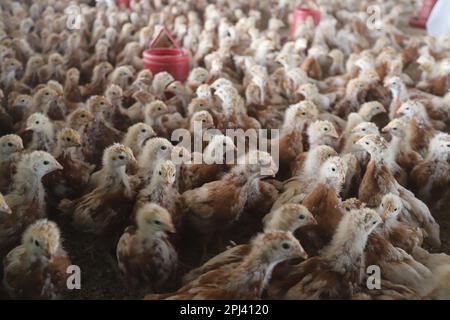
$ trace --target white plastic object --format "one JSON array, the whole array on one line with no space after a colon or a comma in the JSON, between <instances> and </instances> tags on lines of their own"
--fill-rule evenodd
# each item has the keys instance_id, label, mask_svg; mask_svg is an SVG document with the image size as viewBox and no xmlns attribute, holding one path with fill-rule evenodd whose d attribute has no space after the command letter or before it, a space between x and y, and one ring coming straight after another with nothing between
<instances>
[{"instance_id":1,"label":"white plastic object","mask_svg":"<svg viewBox=\"0 0 450 320\"><path fill-rule=\"evenodd\" d=\"M431 13L427 22L427 30L428 34L435 37L440 35L445 34L450 36L450 20L448 16L450 12L450 0L438 0Z\"/></svg>"}]
</instances>

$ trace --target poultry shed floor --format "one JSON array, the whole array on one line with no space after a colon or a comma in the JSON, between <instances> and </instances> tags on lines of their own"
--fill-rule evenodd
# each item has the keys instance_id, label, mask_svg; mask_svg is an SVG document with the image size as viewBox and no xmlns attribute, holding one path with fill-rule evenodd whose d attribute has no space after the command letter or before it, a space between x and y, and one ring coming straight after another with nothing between
<instances>
[{"instance_id":1,"label":"poultry shed floor","mask_svg":"<svg viewBox=\"0 0 450 320\"><path fill-rule=\"evenodd\" d=\"M62 233L65 238L65 246L67 250L71 255L72 263L79 266L81 270L81 290L72 290L67 297L69 299L137 299L142 298L142 293L135 292L126 288L120 279L115 258L113 254L109 254L94 247L93 244L94 240L92 236L82 235L74 231L71 226L62 226ZM431 211L441 227L442 248L438 251L450 254L450 199L446 199L443 208L438 211ZM407 18L405 15L401 28L407 33L418 35L425 35L424 30L410 28L407 24ZM237 243L247 242L249 235L235 235L232 240ZM448 132L450 128L446 128Z\"/></svg>"}]
</instances>

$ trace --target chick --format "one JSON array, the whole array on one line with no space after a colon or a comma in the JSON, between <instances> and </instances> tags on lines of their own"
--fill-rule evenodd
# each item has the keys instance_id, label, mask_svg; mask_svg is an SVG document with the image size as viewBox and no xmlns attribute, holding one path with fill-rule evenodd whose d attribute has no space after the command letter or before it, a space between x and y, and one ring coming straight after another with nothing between
<instances>
[{"instance_id":1,"label":"chick","mask_svg":"<svg viewBox=\"0 0 450 320\"><path fill-rule=\"evenodd\" d=\"M423 237L422 231L418 228L414 228L401 221L402 212L404 212L404 206L401 198L391 193L389 193L383 196L380 206L378 208L378 212L384 222L376 229L376 233L380 234L390 241L395 246L401 248L410 254L414 247L422 245Z\"/></svg>"},{"instance_id":2,"label":"chick","mask_svg":"<svg viewBox=\"0 0 450 320\"><path fill-rule=\"evenodd\" d=\"M72 149L77 148L81 146L81 141L80 134L75 130L68 128L64 128L57 133L57 142L53 152L53 155L58 162L63 166L63 170L50 173L44 177L43 182L48 194L54 205L62 199L67 198L73 199L81 196L87 184L91 173L94 169L94 166L80 160L73 156Z\"/></svg>"},{"instance_id":3,"label":"chick","mask_svg":"<svg viewBox=\"0 0 450 320\"><path fill-rule=\"evenodd\" d=\"M32 97L28 95L18 94L13 101L11 106L10 106L8 111L12 118L14 123L17 123L23 121L26 116L26 115L30 114L30 112L32 105Z\"/></svg>"},{"instance_id":4,"label":"chick","mask_svg":"<svg viewBox=\"0 0 450 320\"><path fill-rule=\"evenodd\" d=\"M160 72L155 75L154 76L152 83L152 92L158 100L159 99L164 99L164 93L168 85L175 80L172 75L167 72Z\"/></svg>"},{"instance_id":5,"label":"chick","mask_svg":"<svg viewBox=\"0 0 450 320\"><path fill-rule=\"evenodd\" d=\"M343 217L338 226L331 242L322 252L319 256L311 258L293 267L291 271L285 275L284 281L280 283L274 283L274 288L272 288L272 295L279 295L287 299L350 299L361 290L361 286L360 269L364 267L363 251L367 241L368 237L382 220L376 212L367 208L363 209L353 210ZM269 296L271 291L269 287Z\"/></svg>"},{"instance_id":6,"label":"chick","mask_svg":"<svg viewBox=\"0 0 450 320\"><path fill-rule=\"evenodd\" d=\"M27 227L38 219L46 216L46 212L45 191L41 181L44 176L49 173L56 170L61 170L62 166L49 154L43 151L35 151L22 156L17 166L17 171L13 178L13 183L9 193L4 196L6 202L12 211L12 215L4 215L0 216L0 256L2 257L14 246L18 244L21 234Z\"/></svg>"},{"instance_id":7,"label":"chick","mask_svg":"<svg viewBox=\"0 0 450 320\"><path fill-rule=\"evenodd\" d=\"M386 166L383 159L387 148L387 143L382 137L375 135L368 135L356 142L366 149L371 154L371 159L368 165L362 181L359 187L358 198L370 205L378 206L381 201L383 195L390 192L400 196L411 215L417 222L420 227L424 228L427 234L427 238L433 246L440 247L440 235L439 226L431 214L430 210L422 201L415 197L413 193L407 189L399 185Z\"/></svg>"},{"instance_id":8,"label":"chick","mask_svg":"<svg viewBox=\"0 0 450 320\"><path fill-rule=\"evenodd\" d=\"M134 208L134 212L136 212L147 203L155 203L168 210L172 218L173 223L177 229L181 229L181 226L183 218L183 207L180 201L180 196L174 185L176 178L176 166L171 160L160 160L156 165L150 184L148 185L139 192L137 196Z\"/></svg>"},{"instance_id":9,"label":"chick","mask_svg":"<svg viewBox=\"0 0 450 320\"><path fill-rule=\"evenodd\" d=\"M424 201L431 204L435 203L436 206L443 205L443 199L448 198L448 191L447 187L450 180L450 165L448 161L450 153L450 135L443 133L439 133L432 138L427 156L424 160L419 162L413 169L410 176L412 181L413 186Z\"/></svg>"},{"instance_id":10,"label":"chick","mask_svg":"<svg viewBox=\"0 0 450 320\"><path fill-rule=\"evenodd\" d=\"M104 151L102 175L99 180L99 185L92 192L85 194L80 198L73 200L63 199L59 204L58 208L64 213L70 215L76 228L84 232L96 234L106 234L108 230L117 228L125 223L130 216L136 192L137 182L128 176L125 171L127 166L136 162L131 150L127 147L120 144L113 144Z\"/></svg>"},{"instance_id":11,"label":"chick","mask_svg":"<svg viewBox=\"0 0 450 320\"><path fill-rule=\"evenodd\" d=\"M316 224L316 221L309 210L303 206L298 204L286 204L278 209L266 215L263 220L265 232L276 231L282 231L293 232L300 228ZM183 283L188 283L209 271L217 269L225 265L242 261L251 250L251 244L243 244L229 248L206 262L201 266L192 270L183 276ZM303 258L307 258L306 253Z\"/></svg>"},{"instance_id":12,"label":"chick","mask_svg":"<svg viewBox=\"0 0 450 320\"><path fill-rule=\"evenodd\" d=\"M12 214L12 211L9 207L4 198L2 194L0 192L0 212L2 215L5 214Z\"/></svg>"},{"instance_id":13,"label":"chick","mask_svg":"<svg viewBox=\"0 0 450 320\"><path fill-rule=\"evenodd\" d=\"M54 127L52 121L42 113L33 113L27 118L25 131L32 131L33 135L31 141L27 147L27 151L41 150L46 151L50 151L53 149L55 141L54 134Z\"/></svg>"},{"instance_id":14,"label":"chick","mask_svg":"<svg viewBox=\"0 0 450 320\"><path fill-rule=\"evenodd\" d=\"M236 166L220 180L207 183L198 188L186 191L182 195L183 200L190 212L187 217L188 223L208 240L224 232L226 227L232 222L238 219L244 208L249 192L248 187L252 181L259 179L265 176L273 175L277 172L277 168L271 156L267 153L253 150L244 158L238 159L239 165ZM203 242L204 250L203 255L206 251L207 242ZM229 206L225 204L233 203L235 205Z\"/></svg>"},{"instance_id":15,"label":"chick","mask_svg":"<svg viewBox=\"0 0 450 320\"><path fill-rule=\"evenodd\" d=\"M336 130L334 126L329 121L325 120L318 120L309 125L307 130L309 146L312 148L319 145L326 145L336 148L339 135Z\"/></svg>"},{"instance_id":16,"label":"chick","mask_svg":"<svg viewBox=\"0 0 450 320\"><path fill-rule=\"evenodd\" d=\"M12 177L16 170L16 163L20 158L20 154L23 149L23 143L21 138L16 135L12 134L0 137L0 192L7 192L12 181Z\"/></svg>"},{"instance_id":17,"label":"chick","mask_svg":"<svg viewBox=\"0 0 450 320\"><path fill-rule=\"evenodd\" d=\"M382 132L390 134L391 138L386 155L388 162L396 162L403 168L409 171L420 161L424 159L418 152L414 151L410 143L406 143L407 137L407 124L405 123L405 119L400 118L396 118L387 124L382 130Z\"/></svg>"},{"instance_id":18,"label":"chick","mask_svg":"<svg viewBox=\"0 0 450 320\"><path fill-rule=\"evenodd\" d=\"M241 262L232 263L206 273L182 287L177 292L157 295L146 295L145 299L155 300L156 299L197 299L201 300L210 299L256 299L261 298L263 291L267 286L273 267L280 262L289 259L300 257L305 257L305 253L299 242L289 232L275 231L260 234L252 241L251 250Z\"/></svg>"},{"instance_id":19,"label":"chick","mask_svg":"<svg viewBox=\"0 0 450 320\"><path fill-rule=\"evenodd\" d=\"M73 103L77 103L82 101L81 91L79 85L80 76L80 72L76 68L72 68L67 71L67 73L64 85L64 98L68 101Z\"/></svg>"},{"instance_id":20,"label":"chick","mask_svg":"<svg viewBox=\"0 0 450 320\"><path fill-rule=\"evenodd\" d=\"M21 244L8 253L4 260L4 271L3 284L6 291L11 298L16 299L60 299L62 295L67 289L67 279L69 275L66 269L72 264L66 252L62 246L62 240L58 226L54 223L45 219L41 219L29 226L23 234Z\"/></svg>"},{"instance_id":21,"label":"chick","mask_svg":"<svg viewBox=\"0 0 450 320\"><path fill-rule=\"evenodd\" d=\"M231 152L233 152L236 148L231 138L223 135L214 135L208 145L199 159L201 163L186 164L183 168L181 175L182 175L183 185L185 190L188 190L202 186L203 184L217 180L222 176L228 165L227 160L227 155L229 158ZM194 155L194 162L198 158Z\"/></svg>"},{"instance_id":22,"label":"chick","mask_svg":"<svg viewBox=\"0 0 450 320\"><path fill-rule=\"evenodd\" d=\"M136 227L132 226L127 228L118 243L116 252L119 268L124 279L130 286L143 288L148 292L157 292L172 284L176 275L178 259L176 251L168 240L167 233L174 233L176 229L173 224L171 216L168 211L154 203L146 203L136 212Z\"/></svg>"},{"instance_id":23,"label":"chick","mask_svg":"<svg viewBox=\"0 0 450 320\"><path fill-rule=\"evenodd\" d=\"M146 183L150 182L155 167L159 160L166 159L170 156L173 148L172 144L166 139L157 137L151 139L146 142L138 159L139 163L139 174Z\"/></svg>"},{"instance_id":24,"label":"chick","mask_svg":"<svg viewBox=\"0 0 450 320\"><path fill-rule=\"evenodd\" d=\"M156 136L156 134L152 127L144 123L136 123L128 128L127 133L124 138L122 142L124 145L130 148L135 156L139 157L145 144L147 140Z\"/></svg>"}]
</instances>

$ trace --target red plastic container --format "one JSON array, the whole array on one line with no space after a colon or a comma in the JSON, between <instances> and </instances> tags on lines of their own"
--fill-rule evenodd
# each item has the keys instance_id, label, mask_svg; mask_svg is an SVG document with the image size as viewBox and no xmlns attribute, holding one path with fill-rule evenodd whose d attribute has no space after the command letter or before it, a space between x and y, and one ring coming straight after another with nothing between
<instances>
[{"instance_id":1,"label":"red plastic container","mask_svg":"<svg viewBox=\"0 0 450 320\"><path fill-rule=\"evenodd\" d=\"M313 20L316 27L320 22L320 17L321 19L320 11L314 9L302 7L300 7L294 10L294 20L291 26L291 28L290 33L292 37L295 33L295 29L297 24L301 22L305 22L306 21L308 17L312 17Z\"/></svg>"},{"instance_id":2,"label":"red plastic container","mask_svg":"<svg viewBox=\"0 0 450 320\"><path fill-rule=\"evenodd\" d=\"M115 1L117 6L120 7L124 7L129 8L130 6L130 4L131 0L117 0Z\"/></svg>"},{"instance_id":3,"label":"red plastic container","mask_svg":"<svg viewBox=\"0 0 450 320\"><path fill-rule=\"evenodd\" d=\"M432 10L437 2L437 0L424 0L420 11L418 16L415 16L410 19L409 23L412 27L421 28L425 28L426 26L427 21L430 15Z\"/></svg>"},{"instance_id":4,"label":"red plastic container","mask_svg":"<svg viewBox=\"0 0 450 320\"><path fill-rule=\"evenodd\" d=\"M185 50L183 50L173 38L169 31L164 27L162 27L155 38L151 42L149 45L149 49L145 50L143 54L143 60L144 68L151 70L154 75L160 72L166 71L172 75L177 80L183 82L188 78L189 72L189 56ZM175 48L154 48L154 46L161 35L164 31Z\"/></svg>"}]
</instances>

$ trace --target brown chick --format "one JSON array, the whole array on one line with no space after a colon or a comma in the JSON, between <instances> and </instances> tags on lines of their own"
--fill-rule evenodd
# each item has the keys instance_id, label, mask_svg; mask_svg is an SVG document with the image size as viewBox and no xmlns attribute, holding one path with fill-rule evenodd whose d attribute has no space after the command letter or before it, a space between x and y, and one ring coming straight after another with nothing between
<instances>
[{"instance_id":1,"label":"brown chick","mask_svg":"<svg viewBox=\"0 0 450 320\"><path fill-rule=\"evenodd\" d=\"M410 100L406 102L398 109L397 114L401 116L405 116L409 121L409 125L407 131L410 138L408 142L410 143L412 148L424 157L426 155L428 146L431 139L437 132L434 121L430 119L424 106L421 102L417 101Z\"/></svg>"},{"instance_id":2,"label":"brown chick","mask_svg":"<svg viewBox=\"0 0 450 320\"><path fill-rule=\"evenodd\" d=\"M64 83L66 75L66 72L64 64L64 59L60 54L55 52L50 54L48 58L47 64L41 67L38 72L39 79L40 83L45 83L52 79L57 81L60 83Z\"/></svg>"},{"instance_id":3,"label":"brown chick","mask_svg":"<svg viewBox=\"0 0 450 320\"><path fill-rule=\"evenodd\" d=\"M135 156L139 157L145 144L147 140L151 138L156 137L156 134L152 127L144 123L140 122L129 127L125 136L122 142L124 145L130 148Z\"/></svg>"},{"instance_id":4,"label":"brown chick","mask_svg":"<svg viewBox=\"0 0 450 320\"><path fill-rule=\"evenodd\" d=\"M123 137L123 133L117 130L111 126L110 121L112 117L112 109L108 100L102 96L93 96L87 101L88 109L94 116L94 120L85 125L81 133L83 137L82 146L83 157L89 162L98 165L100 164L102 158L103 150L114 143L122 141Z\"/></svg>"},{"instance_id":5,"label":"brown chick","mask_svg":"<svg viewBox=\"0 0 450 320\"><path fill-rule=\"evenodd\" d=\"M64 85L64 98L68 101L72 103L77 103L82 101L81 91L79 86L80 74L79 70L75 68L70 68L67 72Z\"/></svg>"},{"instance_id":6,"label":"brown chick","mask_svg":"<svg viewBox=\"0 0 450 320\"><path fill-rule=\"evenodd\" d=\"M176 166L171 160L160 160L156 165L150 184L148 185L139 192L137 196L133 211L136 212L147 203L155 203L166 209L170 213L173 222L178 231L182 229L183 215L183 207L181 203L180 195L174 185L176 178Z\"/></svg>"},{"instance_id":7,"label":"brown chick","mask_svg":"<svg viewBox=\"0 0 450 320\"><path fill-rule=\"evenodd\" d=\"M91 173L94 169L94 166L74 158L71 152L72 148L77 148L81 146L81 141L80 134L73 129L65 128L58 132L56 145L53 152L53 155L58 162L63 166L63 170L50 173L43 178L43 183L46 188L47 193L56 205L61 199L66 198L72 199L80 197L85 189Z\"/></svg>"},{"instance_id":8,"label":"brown chick","mask_svg":"<svg viewBox=\"0 0 450 320\"><path fill-rule=\"evenodd\" d=\"M336 149L338 141L339 135L336 130L332 123L327 120L317 120L308 126L307 132L308 136L308 140L310 148L313 148L319 145L327 145L335 149Z\"/></svg>"},{"instance_id":9,"label":"brown chick","mask_svg":"<svg viewBox=\"0 0 450 320\"><path fill-rule=\"evenodd\" d=\"M126 166L137 162L130 149L120 144L114 144L105 150L103 157L103 173L100 179L99 186L92 191L75 200L62 199L58 207L63 213L70 215L76 228L82 232L98 234L105 234L113 228L115 232L119 227L123 228L123 224L129 221L135 197L137 182L126 174Z\"/></svg>"},{"instance_id":10,"label":"brown chick","mask_svg":"<svg viewBox=\"0 0 450 320\"><path fill-rule=\"evenodd\" d=\"M33 113L27 118L25 131L32 131L32 137L30 142L27 147L27 151L41 150L49 152L53 149L55 143L54 134L54 126L52 122L48 117L41 113Z\"/></svg>"},{"instance_id":11,"label":"brown chick","mask_svg":"<svg viewBox=\"0 0 450 320\"><path fill-rule=\"evenodd\" d=\"M268 290L270 298L276 297L288 299L350 299L361 290L360 270L365 267L363 253L369 235L381 221L379 215L371 209L364 208L354 210L344 215L337 228L330 244L321 252L320 256L314 257L292 267L290 271L280 280L274 278Z\"/></svg>"},{"instance_id":12,"label":"brown chick","mask_svg":"<svg viewBox=\"0 0 450 320\"><path fill-rule=\"evenodd\" d=\"M304 206L297 204L286 204L275 210L267 214L263 220L265 232L276 231L284 231L293 233L298 229L306 226L313 225L317 223L312 214ZM185 284L212 270L217 269L225 265L242 261L251 250L251 244L241 244L230 248L212 258L199 267L192 270L183 276L183 283Z\"/></svg>"},{"instance_id":13,"label":"brown chick","mask_svg":"<svg viewBox=\"0 0 450 320\"><path fill-rule=\"evenodd\" d=\"M167 299L180 300L191 299L195 300L198 299L202 300L223 299L235 300L240 299L260 299L262 294L268 283L273 267L280 262L289 259L301 257L305 257L306 255L299 242L290 233L281 231L270 231L257 236L252 242L250 251L241 262L232 263L206 273L185 285L176 292L172 293L157 295L147 295L144 299L156 300Z\"/></svg>"},{"instance_id":14,"label":"brown chick","mask_svg":"<svg viewBox=\"0 0 450 320\"><path fill-rule=\"evenodd\" d=\"M450 256L446 254L442 253L430 253L424 249L419 247L415 247L412 254L415 259L427 267L432 273L432 278L431 282L428 286L428 292L422 296L426 299L441 300L446 300L450 298Z\"/></svg>"},{"instance_id":15,"label":"brown chick","mask_svg":"<svg viewBox=\"0 0 450 320\"><path fill-rule=\"evenodd\" d=\"M390 163L396 162L402 168L408 171L410 170L424 158L417 152L413 150L411 144L407 142L407 125L404 118L396 118L387 124L382 130L382 132L391 134L391 140L388 147L386 158Z\"/></svg>"},{"instance_id":16,"label":"brown chick","mask_svg":"<svg viewBox=\"0 0 450 320\"><path fill-rule=\"evenodd\" d=\"M46 212L45 191L41 181L44 176L49 173L56 170L61 170L62 166L49 154L43 151L33 151L35 152L23 155L17 166L17 171L13 178L13 183L9 193L4 196L6 202L12 211L12 215L0 215L0 257L2 257L18 243L22 234L27 227L38 219L42 218L46 216Z\"/></svg>"},{"instance_id":17,"label":"brown chick","mask_svg":"<svg viewBox=\"0 0 450 320\"><path fill-rule=\"evenodd\" d=\"M349 114L349 113L354 112L358 110L361 103L364 102L366 91L365 93L366 86L365 81L360 79L356 78L349 81L346 88L346 93L344 97L334 106L334 113L339 116L343 118Z\"/></svg>"},{"instance_id":18,"label":"brown chick","mask_svg":"<svg viewBox=\"0 0 450 320\"><path fill-rule=\"evenodd\" d=\"M184 165L182 171L181 175L183 182L184 190L188 190L199 187L206 183L220 179L229 165L227 162L227 155L230 156L230 152L233 152L236 148L231 138L223 135L214 135L208 145L198 159L196 155L193 156L194 160L194 163Z\"/></svg>"},{"instance_id":19,"label":"brown chick","mask_svg":"<svg viewBox=\"0 0 450 320\"><path fill-rule=\"evenodd\" d=\"M440 247L440 233L439 226L431 214L430 210L422 201L415 197L413 193L400 185L391 174L384 162L384 157L387 147L386 141L381 137L377 135L368 135L356 142L363 147L370 153L371 159L368 165L362 181L359 187L358 198L371 206L378 206L384 194L391 193L400 196L411 218L422 228L426 231L426 237L433 246Z\"/></svg>"},{"instance_id":20,"label":"brown chick","mask_svg":"<svg viewBox=\"0 0 450 320\"><path fill-rule=\"evenodd\" d=\"M14 123L16 124L21 122L25 119L26 115L30 114L30 112L32 105L32 97L28 95L18 94L14 99L12 103L9 108L8 112L12 118Z\"/></svg>"},{"instance_id":21,"label":"brown chick","mask_svg":"<svg viewBox=\"0 0 450 320\"><path fill-rule=\"evenodd\" d=\"M291 172L292 176L304 175L301 177L305 180L309 180L311 177L307 176L310 175L315 174L322 164L329 158L338 155L334 149L329 146L324 145L320 145L310 149L308 152L304 152L297 156L291 167Z\"/></svg>"},{"instance_id":22,"label":"brown chick","mask_svg":"<svg viewBox=\"0 0 450 320\"><path fill-rule=\"evenodd\" d=\"M31 57L30 58L27 62L24 75L21 81L25 84L31 88L37 86L40 82L38 73L40 69L45 63L43 57L40 55L35 55Z\"/></svg>"},{"instance_id":23,"label":"brown chick","mask_svg":"<svg viewBox=\"0 0 450 320\"><path fill-rule=\"evenodd\" d=\"M139 161L139 175L145 184L148 184L152 178L154 169L159 161L163 159L170 159L172 153L173 147L169 140L163 138L158 137L150 139L146 142L138 159Z\"/></svg>"},{"instance_id":24,"label":"brown chick","mask_svg":"<svg viewBox=\"0 0 450 320\"><path fill-rule=\"evenodd\" d=\"M176 274L178 261L177 254L175 250L167 237L167 233L174 233L176 229L173 224L171 216L168 211L154 203L146 203L137 211L136 218L136 227L132 226L128 227L120 238L118 243L116 252L119 268L126 283L135 288L142 288L149 292L159 292L173 283Z\"/></svg>"},{"instance_id":25,"label":"brown chick","mask_svg":"<svg viewBox=\"0 0 450 320\"><path fill-rule=\"evenodd\" d=\"M204 248L203 254L205 254L208 243L213 236L220 236L231 223L238 219L243 210L248 198L250 184L256 179L276 174L277 169L271 156L267 153L253 150L243 158L238 160L239 165L237 165L227 174L220 180L207 183L198 188L186 191L182 195L185 204L190 211L187 217L188 224L207 239L202 244Z\"/></svg>"},{"instance_id":26,"label":"brown chick","mask_svg":"<svg viewBox=\"0 0 450 320\"><path fill-rule=\"evenodd\" d=\"M108 62L104 61L96 65L93 71L92 77L90 82L81 88L81 93L83 98L89 97L93 95L102 95L105 90L108 83L108 76L113 69L112 65Z\"/></svg>"},{"instance_id":27,"label":"brown chick","mask_svg":"<svg viewBox=\"0 0 450 320\"><path fill-rule=\"evenodd\" d=\"M404 250L410 254L415 246L422 246L423 236L422 231L418 228L414 228L399 220L400 215L404 208L401 198L391 193L389 193L383 196L380 206L378 208L378 212L382 218L383 222L376 230L377 233L383 236L395 246Z\"/></svg>"},{"instance_id":28,"label":"brown chick","mask_svg":"<svg viewBox=\"0 0 450 320\"><path fill-rule=\"evenodd\" d=\"M72 264L66 252L62 246L62 241L59 230L56 224L46 219L41 219L29 226L26 230L23 235L21 244L8 253L4 260L4 274L3 281L4 287L9 296L14 299L61 299L63 294L67 289L68 267Z\"/></svg>"},{"instance_id":29,"label":"brown chick","mask_svg":"<svg viewBox=\"0 0 450 320\"><path fill-rule=\"evenodd\" d=\"M12 178L16 171L16 165L20 158L20 154L23 149L23 145L22 140L19 136L12 134L8 135L0 136L0 192L7 192L12 182Z\"/></svg>"},{"instance_id":30,"label":"brown chick","mask_svg":"<svg viewBox=\"0 0 450 320\"><path fill-rule=\"evenodd\" d=\"M314 105L308 101L303 101L297 104L291 105L286 111L284 121L280 136L277 140L271 140L271 144L275 143L281 152L279 156L280 168L290 168L292 163L303 151L303 135L306 129L317 116L317 111Z\"/></svg>"},{"instance_id":31,"label":"brown chick","mask_svg":"<svg viewBox=\"0 0 450 320\"><path fill-rule=\"evenodd\" d=\"M445 199L448 199L449 193L448 188L450 180L450 165L448 161L450 153L450 135L443 133L439 133L431 139L427 157L416 165L411 172L410 177L414 190L417 190L421 198L428 203L437 207L444 205Z\"/></svg>"}]
</instances>

